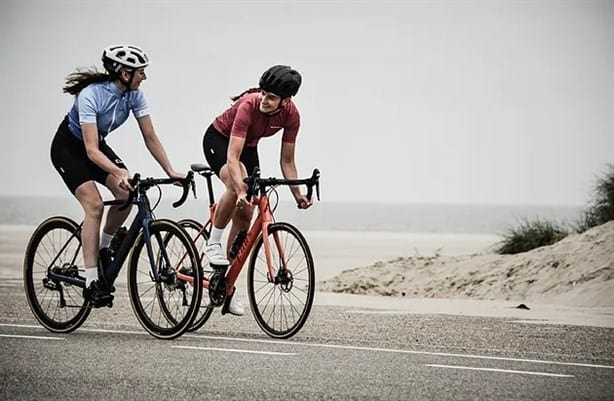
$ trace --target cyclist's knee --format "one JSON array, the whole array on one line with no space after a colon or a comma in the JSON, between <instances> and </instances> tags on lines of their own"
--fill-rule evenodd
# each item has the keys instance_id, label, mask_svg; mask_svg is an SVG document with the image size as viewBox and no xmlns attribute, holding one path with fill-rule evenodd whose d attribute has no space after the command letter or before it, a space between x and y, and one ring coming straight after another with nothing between
<instances>
[{"instance_id":1,"label":"cyclist's knee","mask_svg":"<svg viewBox=\"0 0 614 401\"><path fill-rule=\"evenodd\" d=\"M87 217L100 219L104 210L104 205L100 194L96 186L92 181L79 186L75 192L75 196L81 205Z\"/></svg>"},{"instance_id":2,"label":"cyclist's knee","mask_svg":"<svg viewBox=\"0 0 614 401\"><path fill-rule=\"evenodd\" d=\"M119 181L110 176L109 176L106 181L106 185L105 185L111 192L114 195L115 199L124 199L128 198L129 194L129 192L119 186Z\"/></svg>"},{"instance_id":3,"label":"cyclist's knee","mask_svg":"<svg viewBox=\"0 0 614 401\"><path fill-rule=\"evenodd\" d=\"M227 201L231 202L236 203L237 199L238 199L238 195L233 185L226 185L224 194L222 195Z\"/></svg>"},{"instance_id":4,"label":"cyclist's knee","mask_svg":"<svg viewBox=\"0 0 614 401\"><path fill-rule=\"evenodd\" d=\"M86 217L93 218L97 220L101 220L103 215L104 209L103 201L100 199L96 200L92 200L88 202L82 203L82 206L84 210Z\"/></svg>"}]
</instances>

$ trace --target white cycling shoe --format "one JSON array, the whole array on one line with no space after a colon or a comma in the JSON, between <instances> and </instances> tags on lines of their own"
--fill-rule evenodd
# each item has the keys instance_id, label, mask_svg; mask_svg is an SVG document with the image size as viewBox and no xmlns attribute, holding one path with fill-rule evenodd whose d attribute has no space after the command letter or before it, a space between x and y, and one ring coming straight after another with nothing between
<instances>
[{"instance_id":1,"label":"white cycling shoe","mask_svg":"<svg viewBox=\"0 0 614 401\"><path fill-rule=\"evenodd\" d=\"M228 294L221 311L222 315L229 313L236 316L242 316L244 313L244 308L242 304L236 295L236 288L231 295Z\"/></svg>"},{"instance_id":2,"label":"white cycling shoe","mask_svg":"<svg viewBox=\"0 0 614 401\"><path fill-rule=\"evenodd\" d=\"M215 265L229 265L229 262L224 253L221 244L215 243L206 246L204 250L205 255L210 264Z\"/></svg>"}]
</instances>

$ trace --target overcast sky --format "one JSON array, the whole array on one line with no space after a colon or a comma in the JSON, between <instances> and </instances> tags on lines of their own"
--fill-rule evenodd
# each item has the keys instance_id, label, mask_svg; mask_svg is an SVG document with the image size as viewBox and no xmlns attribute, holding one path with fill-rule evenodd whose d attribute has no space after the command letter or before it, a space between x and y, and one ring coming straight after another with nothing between
<instances>
[{"instance_id":1,"label":"overcast sky","mask_svg":"<svg viewBox=\"0 0 614 401\"><path fill-rule=\"evenodd\" d=\"M152 61L143 89L149 104L155 126L177 170L186 170L190 163L203 161L202 134L213 118L230 105L229 97L257 84L260 74L272 64L289 64L303 74L303 85L295 99L303 120L297 147L299 175L308 175L315 166L322 171L323 201L429 202L499 204L585 205L597 178L614 159L614 1L495 1L208 1L0 0L0 111L0 158L2 162L0 195L68 196L68 192L48 158L51 139L74 99L61 91L65 76L79 66L99 66L103 47L121 42L143 46ZM134 172L155 176L163 173L146 150L132 117L127 124L109 136L109 143ZM266 176L279 175L278 158L281 134L261 141L260 160Z\"/></svg>"}]
</instances>

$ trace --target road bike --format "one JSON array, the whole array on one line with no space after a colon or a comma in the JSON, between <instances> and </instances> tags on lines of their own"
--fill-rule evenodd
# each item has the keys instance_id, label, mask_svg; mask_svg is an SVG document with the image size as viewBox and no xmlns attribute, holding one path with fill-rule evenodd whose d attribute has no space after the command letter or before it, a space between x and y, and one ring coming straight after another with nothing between
<instances>
[{"instance_id":1,"label":"road bike","mask_svg":"<svg viewBox=\"0 0 614 401\"><path fill-rule=\"evenodd\" d=\"M173 339L184 333L190 326L199 310L202 293L201 286L194 286L176 278L180 274L197 282L203 280L203 273L194 243L182 227L172 220L156 219L153 214L156 205L152 208L147 194L147 190L156 187L162 196L160 185L170 184L183 185L182 197L172 205L178 208L186 199L190 188L194 189L193 174L191 170L184 180L165 178L142 178L136 173L131 182L133 188L128 199L103 201L105 206L118 206L122 209L132 205L137 205L137 211L128 230L118 230L112 241L114 254L108 266L99 266L99 277L109 291L114 292L113 285L124 263L129 256L127 276L128 292L132 307L141 325L154 337L162 339ZM81 225L66 216L55 216L45 220L36 228L27 245L24 262L24 285L29 305L36 319L48 330L58 333L69 333L81 326L90 314L92 306L83 296L85 285L84 266L81 248ZM122 241L117 241L121 231L125 236Z\"/></svg>"},{"instance_id":2,"label":"road bike","mask_svg":"<svg viewBox=\"0 0 614 401\"><path fill-rule=\"evenodd\" d=\"M262 330L273 338L288 338L294 335L302 328L308 317L313 302L315 286L315 271L313 259L308 243L298 228L289 223L274 221L274 212L276 206L271 207L270 199L277 186L302 185L307 186L307 197L311 200L314 187L319 201L319 181L320 173L316 168L310 178L298 179L260 178L260 171L257 167L253 174L244 180L248 186L248 198L258 211L255 219L247 231L240 232L234 240L229 252L230 266L218 266L208 263L204 255L204 249L209 238L216 207L211 178L214 173L209 167L203 164L191 164L191 170L206 178L209 200L209 216L204 225L192 219L183 219L178 222L191 236L197 248L205 276L201 284L205 289L199 313L188 331L195 331L202 327L211 315L215 307L222 306L226 300L227 289L233 287L251 251L247 273L247 286L250 308L255 319Z\"/></svg>"}]
</instances>

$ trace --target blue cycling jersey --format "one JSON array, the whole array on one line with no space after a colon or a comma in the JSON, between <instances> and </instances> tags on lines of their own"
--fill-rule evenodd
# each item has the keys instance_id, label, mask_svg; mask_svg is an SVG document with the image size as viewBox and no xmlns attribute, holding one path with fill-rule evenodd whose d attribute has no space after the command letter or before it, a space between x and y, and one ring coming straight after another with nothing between
<instances>
[{"instance_id":1,"label":"blue cycling jersey","mask_svg":"<svg viewBox=\"0 0 614 401\"><path fill-rule=\"evenodd\" d=\"M76 95L73 105L68 115L69 119L69 128L73 135L83 141L81 124L88 123L96 123L100 140L104 139L110 132L114 130L126 121L131 110L136 119L150 114L143 94L140 90L123 92L111 81L90 84Z\"/></svg>"}]
</instances>

